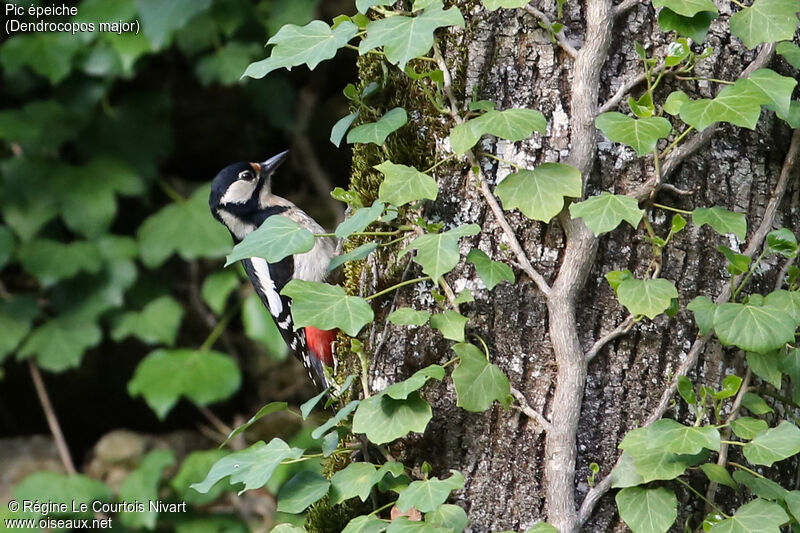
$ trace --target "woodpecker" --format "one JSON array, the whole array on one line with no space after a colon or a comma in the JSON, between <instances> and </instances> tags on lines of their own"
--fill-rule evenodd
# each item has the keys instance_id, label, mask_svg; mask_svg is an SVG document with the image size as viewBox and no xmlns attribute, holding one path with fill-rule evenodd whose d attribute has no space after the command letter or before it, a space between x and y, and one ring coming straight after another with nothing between
<instances>
[{"instance_id":1,"label":"woodpecker","mask_svg":"<svg viewBox=\"0 0 800 533\"><path fill-rule=\"evenodd\" d=\"M327 269L336 249L335 239L325 237L317 238L313 249L308 252L287 257L276 263L268 263L265 259L257 257L242 260L244 268L257 294L272 316L284 340L307 370L312 381L322 389L328 386L323 366L335 366L333 343L337 334L336 330L327 331L308 326L294 331L291 310L291 299L279 293L291 279L319 282L325 282L327 275ZM291 202L272 193L271 182L274 172L287 157L288 151L284 151L260 163L242 162L231 164L220 171L213 180L209 203L212 215L228 229L236 243L240 242L272 215L288 217L315 234L324 233L323 228L310 216Z\"/></svg>"}]
</instances>

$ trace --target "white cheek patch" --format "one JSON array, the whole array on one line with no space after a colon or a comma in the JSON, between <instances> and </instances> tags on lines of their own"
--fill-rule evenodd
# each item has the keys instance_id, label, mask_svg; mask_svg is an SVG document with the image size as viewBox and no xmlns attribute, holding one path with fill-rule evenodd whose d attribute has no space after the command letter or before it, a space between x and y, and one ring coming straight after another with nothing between
<instances>
[{"instance_id":1,"label":"white cheek patch","mask_svg":"<svg viewBox=\"0 0 800 533\"><path fill-rule=\"evenodd\" d=\"M242 204L247 202L253 196L258 180L237 180L230 185L221 199L221 204Z\"/></svg>"},{"instance_id":2,"label":"white cheek patch","mask_svg":"<svg viewBox=\"0 0 800 533\"><path fill-rule=\"evenodd\" d=\"M262 258L252 257L251 262L257 277L265 293L271 314L276 317L280 315L283 311L283 304L275 284L270 275L268 265L265 259Z\"/></svg>"},{"instance_id":3,"label":"white cheek patch","mask_svg":"<svg viewBox=\"0 0 800 533\"><path fill-rule=\"evenodd\" d=\"M254 225L245 222L223 209L219 209L217 212L226 227L239 239L244 239L244 237L256 229Z\"/></svg>"}]
</instances>

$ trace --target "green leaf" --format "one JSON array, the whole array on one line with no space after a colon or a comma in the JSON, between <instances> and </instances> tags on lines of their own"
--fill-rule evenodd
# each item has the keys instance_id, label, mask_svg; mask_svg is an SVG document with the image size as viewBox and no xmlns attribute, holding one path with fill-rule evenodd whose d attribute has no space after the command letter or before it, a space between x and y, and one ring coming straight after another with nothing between
<instances>
[{"instance_id":1,"label":"green leaf","mask_svg":"<svg viewBox=\"0 0 800 533\"><path fill-rule=\"evenodd\" d=\"M755 0L751 6L741 10L730 17L730 29L732 34L740 38L747 47L751 49L764 42L768 43L785 40L791 41L797 28L798 22L796 14L800 8L795 0Z\"/></svg>"},{"instance_id":2,"label":"green leaf","mask_svg":"<svg viewBox=\"0 0 800 533\"><path fill-rule=\"evenodd\" d=\"M266 44L274 46L269 57L251 64L247 67L243 75L258 79L262 78L274 70L284 68L289 70L293 67L305 64L312 71L320 62L333 58L339 49L345 46L358 32L358 27L350 21L343 21L334 28L322 21L315 20L303 26L288 24L284 25Z\"/></svg>"},{"instance_id":3,"label":"green leaf","mask_svg":"<svg viewBox=\"0 0 800 533\"><path fill-rule=\"evenodd\" d=\"M500 8L504 8L508 9L519 8L525 7L529 2L525 0L481 0L485 8L490 11L494 11Z\"/></svg>"},{"instance_id":4,"label":"green leaf","mask_svg":"<svg viewBox=\"0 0 800 533\"><path fill-rule=\"evenodd\" d=\"M224 446L235 437L246 430L254 423L260 419L271 414L287 410L288 406L287 402L271 402L264 406L252 417L248 421L232 430L226 439L220 444L220 448ZM321 394L325 394L324 390Z\"/></svg>"},{"instance_id":5,"label":"green leaf","mask_svg":"<svg viewBox=\"0 0 800 533\"><path fill-rule=\"evenodd\" d=\"M217 314L221 314L224 310L229 296L240 284L238 277L232 270L224 270L212 273L204 279L201 289L201 294L203 299L210 308Z\"/></svg>"},{"instance_id":6,"label":"green leaf","mask_svg":"<svg viewBox=\"0 0 800 533\"><path fill-rule=\"evenodd\" d=\"M19 295L0 300L0 329L3 333L0 337L0 362L19 345L31 329L32 323L39 313L36 299L32 296Z\"/></svg>"},{"instance_id":7,"label":"green leaf","mask_svg":"<svg viewBox=\"0 0 800 533\"><path fill-rule=\"evenodd\" d=\"M396 400L405 400L411 393L420 389L431 378L441 381L445 375L444 367L434 364L421 369L405 380L393 384L385 389L383 393Z\"/></svg>"},{"instance_id":8,"label":"green leaf","mask_svg":"<svg viewBox=\"0 0 800 533\"><path fill-rule=\"evenodd\" d=\"M175 461L173 452L165 449L156 449L147 454L143 459L141 465L127 476L120 487L119 496L122 501L132 502L137 501L146 502L158 500L158 487L162 472L165 467L172 465ZM153 529L156 524L158 513L148 507L142 512L121 512L119 516L122 524L128 527Z\"/></svg>"},{"instance_id":9,"label":"green leaf","mask_svg":"<svg viewBox=\"0 0 800 533\"><path fill-rule=\"evenodd\" d=\"M733 474L733 479L740 484L745 486L756 496L769 500L775 500L782 501L788 493L788 491L772 480L762 477L755 476L749 472L737 470Z\"/></svg>"},{"instance_id":10,"label":"green leaf","mask_svg":"<svg viewBox=\"0 0 800 533\"><path fill-rule=\"evenodd\" d=\"M630 279L623 281L617 289L618 300L634 315L646 315L651 320L668 308L672 299L678 297L677 289L671 281L661 278L644 280Z\"/></svg>"},{"instance_id":11,"label":"green leaf","mask_svg":"<svg viewBox=\"0 0 800 533\"><path fill-rule=\"evenodd\" d=\"M581 196L582 190L582 181L580 172L575 168L569 165L558 163L544 163L533 171L521 170L506 177L497 186L495 190L496 195L501 199L504 209L508 210L517 208L529 218L547 223L564 208L564 198L569 197L577 198Z\"/></svg>"},{"instance_id":12,"label":"green leaf","mask_svg":"<svg viewBox=\"0 0 800 533\"><path fill-rule=\"evenodd\" d=\"M732 86L727 86L713 99L705 99L691 100L683 104L680 109L680 118L686 123L701 131L716 122L726 122L753 130L761 114L761 105L768 102L761 90L746 80L740 79Z\"/></svg>"},{"instance_id":13,"label":"green leaf","mask_svg":"<svg viewBox=\"0 0 800 533\"><path fill-rule=\"evenodd\" d=\"M204 186L197 189L187 201L168 205L146 219L139 228L138 237L142 262L149 268L159 267L171 254L176 253L185 260L190 261L201 257L212 258L220 257L230 250L230 236L223 226L214 220L208 208L209 186Z\"/></svg>"},{"instance_id":14,"label":"green leaf","mask_svg":"<svg viewBox=\"0 0 800 533\"><path fill-rule=\"evenodd\" d=\"M365 400L360 403L353 420L353 433L364 433L370 441L376 444L383 444L402 437L411 432L423 433L432 416L431 406L420 397L417 392L413 392L404 400L396 400L384 394L375 395Z\"/></svg>"},{"instance_id":15,"label":"green leaf","mask_svg":"<svg viewBox=\"0 0 800 533\"><path fill-rule=\"evenodd\" d=\"M800 69L800 47L789 41L784 41L777 44L776 52L784 57L789 64L796 69Z\"/></svg>"},{"instance_id":16,"label":"green leaf","mask_svg":"<svg viewBox=\"0 0 800 533\"><path fill-rule=\"evenodd\" d=\"M763 305L777 308L786 312L796 323L800 324L800 293L793 291L789 291L781 289L769 293L764 299Z\"/></svg>"},{"instance_id":17,"label":"green leaf","mask_svg":"<svg viewBox=\"0 0 800 533\"><path fill-rule=\"evenodd\" d=\"M595 196L583 201L571 204L570 209L571 216L577 218L583 218L586 225L597 236L615 229L622 221L626 221L636 229L645 211L638 208L638 202L633 198L623 195L613 195L604 191L599 196Z\"/></svg>"},{"instance_id":18,"label":"green leaf","mask_svg":"<svg viewBox=\"0 0 800 533\"><path fill-rule=\"evenodd\" d=\"M258 257L265 259L269 263L276 263L288 256L307 252L314 248L315 238L311 231L302 227L295 221L287 216L274 215L267 218L260 227L246 236L240 243L236 244L227 258L225 267L245 258Z\"/></svg>"},{"instance_id":19,"label":"green leaf","mask_svg":"<svg viewBox=\"0 0 800 533\"><path fill-rule=\"evenodd\" d=\"M68 244L53 240L38 238L20 245L18 252L18 257L25 271L37 277L44 287L49 287L62 280L73 277L80 272L98 273L103 264L100 251L94 242L80 241L74 241Z\"/></svg>"},{"instance_id":20,"label":"green leaf","mask_svg":"<svg viewBox=\"0 0 800 533\"><path fill-rule=\"evenodd\" d=\"M342 533L382 533L388 526L387 522L378 518L373 515L361 515L352 519L343 530Z\"/></svg>"},{"instance_id":21,"label":"green leaf","mask_svg":"<svg viewBox=\"0 0 800 533\"><path fill-rule=\"evenodd\" d=\"M413 481L400 495L397 501L396 505L402 512L406 512L412 507L423 513L431 512L445 502L449 496L451 491L463 488L464 484L464 477L457 471L451 470L451 476L445 479L433 478L426 480Z\"/></svg>"},{"instance_id":22,"label":"green leaf","mask_svg":"<svg viewBox=\"0 0 800 533\"><path fill-rule=\"evenodd\" d=\"M727 346L738 346L741 350L763 353L778 349L787 343L793 342L796 325L794 320L780 309L768 306L759 306L729 302L718 306L714 318L714 328L720 342Z\"/></svg>"},{"instance_id":23,"label":"green leaf","mask_svg":"<svg viewBox=\"0 0 800 533\"><path fill-rule=\"evenodd\" d=\"M467 121L454 127L451 131L450 140L453 151L458 154L464 153L475 145L484 134L490 134L500 138L515 142L529 138L534 131L544 134L546 130L546 120L540 111L531 109L515 108L502 111L489 110L479 117Z\"/></svg>"},{"instance_id":24,"label":"green leaf","mask_svg":"<svg viewBox=\"0 0 800 533\"><path fill-rule=\"evenodd\" d=\"M0 225L0 271L7 264L13 253L15 246L15 240L13 234L9 228L4 225Z\"/></svg>"},{"instance_id":25,"label":"green leaf","mask_svg":"<svg viewBox=\"0 0 800 533\"><path fill-rule=\"evenodd\" d=\"M270 530L270 533L307 533L307 531L304 527L300 527L289 523L280 523ZM207 518L203 518L203 525L209 519ZM200 533L200 531L197 532Z\"/></svg>"},{"instance_id":26,"label":"green leaf","mask_svg":"<svg viewBox=\"0 0 800 533\"><path fill-rule=\"evenodd\" d=\"M778 254L788 258L795 256L797 251L798 245L795 235L786 227L771 231L767 236L767 245L766 249L767 253Z\"/></svg>"},{"instance_id":27,"label":"green leaf","mask_svg":"<svg viewBox=\"0 0 800 533\"><path fill-rule=\"evenodd\" d=\"M747 230L747 221L745 213L735 213L723 208L714 206L710 208L697 208L692 213L692 220L695 225L700 226L707 224L715 231L722 235L733 233L741 242L746 238Z\"/></svg>"},{"instance_id":28,"label":"green leaf","mask_svg":"<svg viewBox=\"0 0 800 533\"><path fill-rule=\"evenodd\" d=\"M618 463L611 471L612 488L622 488L640 485L644 483L644 479L637 471L635 467L635 461L633 457L630 453L624 451L621 455Z\"/></svg>"},{"instance_id":29,"label":"green leaf","mask_svg":"<svg viewBox=\"0 0 800 533\"><path fill-rule=\"evenodd\" d=\"M709 12L718 13L717 9L713 1L709 0L653 0L652 4L654 8L665 7L685 17L692 17L698 13L703 12Z\"/></svg>"},{"instance_id":30,"label":"green leaf","mask_svg":"<svg viewBox=\"0 0 800 533\"><path fill-rule=\"evenodd\" d=\"M451 504L443 504L433 511L425 515L425 522L445 529L449 533L462 533L470 522L466 513L460 506Z\"/></svg>"},{"instance_id":31,"label":"green leaf","mask_svg":"<svg viewBox=\"0 0 800 533\"><path fill-rule=\"evenodd\" d=\"M761 415L774 412L774 410L767 404L763 398L753 393L748 392L743 395L742 405L755 415Z\"/></svg>"},{"instance_id":32,"label":"green leaf","mask_svg":"<svg viewBox=\"0 0 800 533\"><path fill-rule=\"evenodd\" d=\"M480 227L476 224L461 225L449 231L440 233L423 235L418 237L407 246L400 255L403 255L413 248L418 251L413 260L421 265L424 273L428 275L435 281L452 270L458 263L460 258L459 247L460 237L476 235L480 232Z\"/></svg>"},{"instance_id":33,"label":"green leaf","mask_svg":"<svg viewBox=\"0 0 800 533\"><path fill-rule=\"evenodd\" d=\"M0 49L0 63L9 74L14 73L24 67L28 67L38 74L48 79L52 85L57 84L69 75L72 69L72 60L82 47L80 39L69 33L42 32L29 34L17 34L7 40Z\"/></svg>"},{"instance_id":34,"label":"green leaf","mask_svg":"<svg viewBox=\"0 0 800 533\"><path fill-rule=\"evenodd\" d=\"M709 533L779 533L781 525L789 520L788 516L780 505L761 499L757 499L739 507L734 516L714 524Z\"/></svg>"},{"instance_id":35,"label":"green leaf","mask_svg":"<svg viewBox=\"0 0 800 533\"><path fill-rule=\"evenodd\" d=\"M142 24L142 30L157 51L168 43L174 31L183 27L195 15L208 9L211 5L211 0L177 0L166 3L158 0L136 0L137 7Z\"/></svg>"},{"instance_id":36,"label":"green leaf","mask_svg":"<svg viewBox=\"0 0 800 533\"><path fill-rule=\"evenodd\" d=\"M102 336L102 332L96 324L75 319L68 316L62 316L47 321L34 330L19 350L19 357L36 356L38 367L54 372L61 372L70 368L75 368L79 366L84 352L100 343Z\"/></svg>"},{"instance_id":37,"label":"green leaf","mask_svg":"<svg viewBox=\"0 0 800 533\"><path fill-rule=\"evenodd\" d=\"M349 464L346 468L335 473L331 478L330 495L331 504L335 505L349 499L358 496L364 503L369 496L372 488L379 480L377 471L375 467L372 463L357 462Z\"/></svg>"},{"instance_id":38,"label":"green leaf","mask_svg":"<svg viewBox=\"0 0 800 533\"><path fill-rule=\"evenodd\" d=\"M80 474L67 475L55 472L45 471L39 471L29 475L13 488L13 497L18 501L30 501L53 502L67 505L71 511L74 505L86 504L89 512L82 516L91 517L91 510L93 501L107 502L112 500L113 494L107 485L101 482ZM36 512L36 517L41 516Z\"/></svg>"},{"instance_id":39,"label":"green leaf","mask_svg":"<svg viewBox=\"0 0 800 533\"><path fill-rule=\"evenodd\" d=\"M352 337L356 336L362 327L373 320L374 315L369 303L360 297L347 295L342 287L330 285L325 283L311 282L295 279L285 286L281 293L293 299L292 314L294 321L295 328L311 326L324 330L340 329L345 333Z\"/></svg>"},{"instance_id":40,"label":"green leaf","mask_svg":"<svg viewBox=\"0 0 800 533\"><path fill-rule=\"evenodd\" d=\"M726 468L715 463L705 463L700 466L701 470L705 473L709 480L718 484L727 486L737 491L738 486L729 473Z\"/></svg>"},{"instance_id":41,"label":"green leaf","mask_svg":"<svg viewBox=\"0 0 800 533\"><path fill-rule=\"evenodd\" d=\"M456 311L449 310L442 313L434 314L430 319L431 327L440 331L446 339L454 340L460 342L464 342L464 332L468 319Z\"/></svg>"},{"instance_id":42,"label":"green leaf","mask_svg":"<svg viewBox=\"0 0 800 533\"><path fill-rule=\"evenodd\" d=\"M677 499L673 491L664 487L653 488L635 487L629 487L619 491L615 498L620 516L634 533L662 533L668 531L677 517Z\"/></svg>"},{"instance_id":43,"label":"green leaf","mask_svg":"<svg viewBox=\"0 0 800 533\"><path fill-rule=\"evenodd\" d=\"M766 421L750 417L740 417L731 422L731 428L736 435L742 439L748 440L752 439L759 434L768 429L768 425Z\"/></svg>"},{"instance_id":44,"label":"green leaf","mask_svg":"<svg viewBox=\"0 0 800 533\"><path fill-rule=\"evenodd\" d=\"M782 373L779 366L781 361L780 353L770 353L764 354L748 352L746 356L747 362L751 369L758 377L774 386L779 391L782 383Z\"/></svg>"},{"instance_id":45,"label":"green leaf","mask_svg":"<svg viewBox=\"0 0 800 533\"><path fill-rule=\"evenodd\" d=\"M693 312L700 334L704 335L713 328L714 322L714 317L718 306L708 298L702 295L696 297L687 305L687 309Z\"/></svg>"},{"instance_id":46,"label":"green leaf","mask_svg":"<svg viewBox=\"0 0 800 533\"><path fill-rule=\"evenodd\" d=\"M390 522L386 531L388 533L447 533L446 529L438 527L423 521L412 521L406 516L400 516L391 522Z\"/></svg>"},{"instance_id":47,"label":"green leaf","mask_svg":"<svg viewBox=\"0 0 800 533\"><path fill-rule=\"evenodd\" d=\"M257 294L253 291L248 294L243 303L242 310L242 320L245 333L249 338L262 343L269 357L278 361L284 360L288 354L288 348L274 320L261 301Z\"/></svg>"},{"instance_id":48,"label":"green leaf","mask_svg":"<svg viewBox=\"0 0 800 533\"><path fill-rule=\"evenodd\" d=\"M616 270L609 272L604 276L613 290L614 290L615 294L620 284L625 281L633 278L632 273L627 269L621 271Z\"/></svg>"},{"instance_id":49,"label":"green leaf","mask_svg":"<svg viewBox=\"0 0 800 533\"><path fill-rule=\"evenodd\" d=\"M700 453L704 448L713 451L720 451L720 437L719 430L712 426L704 426L700 427L686 426L670 419L662 419L655 422L650 428L648 435L648 442L650 446L662 447L664 451L672 453L694 455Z\"/></svg>"},{"instance_id":50,"label":"green leaf","mask_svg":"<svg viewBox=\"0 0 800 533\"><path fill-rule=\"evenodd\" d=\"M213 52L197 60L195 66L195 73L202 86L207 86L217 83L223 86L230 86L241 83L242 73L256 56L260 55L260 49L257 45L231 41L218 48Z\"/></svg>"},{"instance_id":51,"label":"green leaf","mask_svg":"<svg viewBox=\"0 0 800 533\"><path fill-rule=\"evenodd\" d=\"M787 116L790 112L790 102L793 91L798 82L793 78L782 76L770 69L766 68L762 68L751 74L746 80L760 91L764 97L775 109L780 115Z\"/></svg>"},{"instance_id":52,"label":"green leaf","mask_svg":"<svg viewBox=\"0 0 800 533\"><path fill-rule=\"evenodd\" d=\"M170 346L174 345L176 336L183 317L184 311L182 306L170 296L163 296L148 303L140 312L132 311L123 313L111 332L111 337L118 342L130 336L134 336L148 344L166 344Z\"/></svg>"},{"instance_id":53,"label":"green leaf","mask_svg":"<svg viewBox=\"0 0 800 533\"><path fill-rule=\"evenodd\" d=\"M513 284L515 280L513 270L506 264L500 261L494 261L485 253L479 249L473 248L468 254L466 259L474 265L480 278L486 286L488 290L492 290L496 285L505 280Z\"/></svg>"},{"instance_id":54,"label":"green leaf","mask_svg":"<svg viewBox=\"0 0 800 533\"><path fill-rule=\"evenodd\" d=\"M444 10L441 2L437 2L428 7L420 14L415 17L411 17L400 15L383 18L371 22L366 26L367 37L359 43L359 52L362 56L369 51L382 46L387 60L391 63L396 65L402 70L410 60L426 55L431 49L433 45L435 30L441 27L452 26L464 27L464 20L459 10L454 7Z\"/></svg>"},{"instance_id":55,"label":"green leaf","mask_svg":"<svg viewBox=\"0 0 800 533\"><path fill-rule=\"evenodd\" d=\"M678 14L667 8L663 8L658 15L658 23L663 32L675 31L679 35L690 38L695 42L700 43L704 41L712 21L718 18L718 14L708 11L702 11L691 17L686 17Z\"/></svg>"},{"instance_id":56,"label":"green leaf","mask_svg":"<svg viewBox=\"0 0 800 533\"><path fill-rule=\"evenodd\" d=\"M319 402L319 401L329 393L329 389L326 388L318 394L305 402L300 406L301 415L303 420L306 420L314 408Z\"/></svg>"},{"instance_id":57,"label":"green leaf","mask_svg":"<svg viewBox=\"0 0 800 533\"><path fill-rule=\"evenodd\" d=\"M778 427L769 429L759 434L743 447L743 453L746 459L753 464L762 465L769 467L774 463L800 453L800 428L789 422L783 420Z\"/></svg>"},{"instance_id":58,"label":"green leaf","mask_svg":"<svg viewBox=\"0 0 800 533\"><path fill-rule=\"evenodd\" d=\"M685 376L679 376L677 382L677 389L680 395L688 405L693 405L697 403L697 396L695 392L694 386L690 380Z\"/></svg>"},{"instance_id":59,"label":"green leaf","mask_svg":"<svg viewBox=\"0 0 800 533\"><path fill-rule=\"evenodd\" d=\"M350 402L343 408L337 411L335 415L327 420L321 425L313 430L311 435L313 439L318 439L329 430L337 425L348 417L351 412L357 408L360 402L359 400L354 400Z\"/></svg>"},{"instance_id":60,"label":"green leaf","mask_svg":"<svg viewBox=\"0 0 800 533\"><path fill-rule=\"evenodd\" d=\"M635 119L618 112L609 112L599 115L595 121L596 126L612 141L622 143L633 148L640 157L653 151L659 139L668 137L672 130L672 125L668 120L662 117L651 117Z\"/></svg>"},{"instance_id":61,"label":"green leaf","mask_svg":"<svg viewBox=\"0 0 800 533\"><path fill-rule=\"evenodd\" d=\"M356 209L353 213L336 228L335 234L340 240L350 236L351 234L363 231L368 226L380 218L385 208L385 203L376 200L371 207L364 207Z\"/></svg>"},{"instance_id":62,"label":"green leaf","mask_svg":"<svg viewBox=\"0 0 800 533\"><path fill-rule=\"evenodd\" d=\"M386 319L394 325L419 326L423 325L427 322L431 315L428 311L420 310L416 310L405 307L404 308L400 308L391 313Z\"/></svg>"},{"instance_id":63,"label":"green leaf","mask_svg":"<svg viewBox=\"0 0 800 533\"><path fill-rule=\"evenodd\" d=\"M277 511L291 513L295 514L303 512L307 507L319 500L327 494L330 483L325 477L318 473L306 470L298 473L281 488L278 494L277 502Z\"/></svg>"},{"instance_id":64,"label":"green leaf","mask_svg":"<svg viewBox=\"0 0 800 533\"><path fill-rule=\"evenodd\" d=\"M189 487L194 483L201 482L214 464L228 454L222 450L212 449L192 452L184 459L176 475L170 480L169 485L179 496L182 500L194 505L203 505L214 501L227 489L220 481L216 484L206 493L201 493Z\"/></svg>"},{"instance_id":65,"label":"green leaf","mask_svg":"<svg viewBox=\"0 0 800 533\"><path fill-rule=\"evenodd\" d=\"M460 343L453 346L453 350L459 355L460 361L452 376L457 395L457 405L470 412L482 412L488 409L496 400L507 407L510 394L510 386L508 378L496 365L490 363L483 352L471 343Z\"/></svg>"},{"instance_id":66,"label":"green leaf","mask_svg":"<svg viewBox=\"0 0 800 533\"><path fill-rule=\"evenodd\" d=\"M433 178L413 167L395 164L388 160L374 167L385 176L379 188L379 198L384 201L396 206L401 206L408 203L424 199L435 200L438 195L438 185Z\"/></svg>"},{"instance_id":67,"label":"green leaf","mask_svg":"<svg viewBox=\"0 0 800 533\"><path fill-rule=\"evenodd\" d=\"M786 492L784 500L790 512L796 521L797 521L800 516L800 491L796 490Z\"/></svg>"},{"instance_id":68,"label":"green leaf","mask_svg":"<svg viewBox=\"0 0 800 533\"><path fill-rule=\"evenodd\" d=\"M338 120L331 129L330 138L331 143L338 148L345 134L359 115L359 112L354 112L347 115Z\"/></svg>"},{"instance_id":69,"label":"green leaf","mask_svg":"<svg viewBox=\"0 0 800 533\"><path fill-rule=\"evenodd\" d=\"M143 395L146 402L153 409L160 419L164 418L182 395L201 407L228 398L239 389L241 378L239 368L231 358L219 352L184 349L167 350L159 349L151 353L139 363L132 379L128 384L128 391L131 396Z\"/></svg>"},{"instance_id":70,"label":"green leaf","mask_svg":"<svg viewBox=\"0 0 800 533\"><path fill-rule=\"evenodd\" d=\"M388 136L399 129L407 123L408 119L405 109L401 107L397 107L388 111L376 122L362 124L349 131L347 135L347 143L372 143L379 146L383 144Z\"/></svg>"},{"instance_id":71,"label":"green leaf","mask_svg":"<svg viewBox=\"0 0 800 533\"><path fill-rule=\"evenodd\" d=\"M543 522L539 522L532 527L527 530L526 533L558 533L558 530L553 526L547 523Z\"/></svg>"},{"instance_id":72,"label":"green leaf","mask_svg":"<svg viewBox=\"0 0 800 533\"><path fill-rule=\"evenodd\" d=\"M685 102L689 101L688 95L682 91L674 91L669 94L663 105L663 110L671 115L678 115L681 107Z\"/></svg>"},{"instance_id":73,"label":"green leaf","mask_svg":"<svg viewBox=\"0 0 800 533\"><path fill-rule=\"evenodd\" d=\"M723 254L728 261L727 268L728 272L733 276L735 276L747 272L751 264L752 260L749 256L735 252L726 246L721 245L717 247L717 250Z\"/></svg>"},{"instance_id":74,"label":"green leaf","mask_svg":"<svg viewBox=\"0 0 800 533\"><path fill-rule=\"evenodd\" d=\"M371 253L378 247L377 242L369 242L359 246L347 253L335 256L331 261L328 267L328 272L332 272L341 265L347 262L359 260L366 258Z\"/></svg>"},{"instance_id":75,"label":"green leaf","mask_svg":"<svg viewBox=\"0 0 800 533\"><path fill-rule=\"evenodd\" d=\"M278 438L273 438L267 445L261 440L246 449L230 454L216 462L202 482L193 484L191 487L201 493L206 493L221 479L230 476L230 484L245 483L244 490L248 490L260 488L268 482L274 471L282 461L289 459L297 459L302 456L304 450L297 448L290 448L285 442Z\"/></svg>"},{"instance_id":76,"label":"green leaf","mask_svg":"<svg viewBox=\"0 0 800 533\"><path fill-rule=\"evenodd\" d=\"M639 428L628 433L618 447L622 449L632 457L636 473L642 478L641 484L655 480L668 480L673 479L683 474L687 468L705 460L707 456L706 452L696 455L678 454L666 451L660 446L655 444L649 437L650 428Z\"/></svg>"},{"instance_id":77,"label":"green leaf","mask_svg":"<svg viewBox=\"0 0 800 533\"><path fill-rule=\"evenodd\" d=\"M712 393L712 398L719 400L729 398L735 396L739 390L743 379L734 374L729 374L722 380L722 390Z\"/></svg>"}]
</instances>

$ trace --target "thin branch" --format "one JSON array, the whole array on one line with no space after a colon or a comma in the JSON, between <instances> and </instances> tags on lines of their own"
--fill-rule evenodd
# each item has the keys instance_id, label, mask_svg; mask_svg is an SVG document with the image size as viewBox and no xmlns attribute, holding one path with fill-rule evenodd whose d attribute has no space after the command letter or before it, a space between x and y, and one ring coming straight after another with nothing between
<instances>
[{"instance_id":1,"label":"thin branch","mask_svg":"<svg viewBox=\"0 0 800 533\"><path fill-rule=\"evenodd\" d=\"M547 432L552 431L552 424L547 420L545 416L532 408L529 404L526 398L522 392L512 386L510 391L519 404L518 409L524 414L533 420Z\"/></svg>"},{"instance_id":2,"label":"thin branch","mask_svg":"<svg viewBox=\"0 0 800 533\"><path fill-rule=\"evenodd\" d=\"M209 408L205 406L197 405L197 407L200 412L211 424L218 431L226 437L233 431L230 427L226 424L214 413Z\"/></svg>"},{"instance_id":3,"label":"thin branch","mask_svg":"<svg viewBox=\"0 0 800 533\"><path fill-rule=\"evenodd\" d=\"M596 110L598 115L611 110L616 107L631 90L640 84L646 81L647 78L645 73L640 73L640 74L630 79L622 84L611 98ZM665 64L661 64L654 69L653 74L657 74L665 68Z\"/></svg>"},{"instance_id":4,"label":"thin branch","mask_svg":"<svg viewBox=\"0 0 800 533\"><path fill-rule=\"evenodd\" d=\"M51 433L53 437L63 465L66 471L69 475L73 475L77 473L68 447L55 412L44 384L40 371L32 359L28 359L29 370L41 405L45 414Z\"/></svg>"},{"instance_id":5,"label":"thin branch","mask_svg":"<svg viewBox=\"0 0 800 533\"><path fill-rule=\"evenodd\" d=\"M562 28L560 31L554 34L557 44L574 60L577 56L578 52L568 41L565 36ZM548 28L552 28L552 23L548 16L533 6L529 4L523 7L527 12L537 18L542 24Z\"/></svg>"},{"instance_id":6,"label":"thin branch","mask_svg":"<svg viewBox=\"0 0 800 533\"><path fill-rule=\"evenodd\" d=\"M629 315L626 319L613 330L596 341L586 353L585 357L587 364L599 353L606 344L627 333L632 329L636 322L633 315Z\"/></svg>"}]
</instances>

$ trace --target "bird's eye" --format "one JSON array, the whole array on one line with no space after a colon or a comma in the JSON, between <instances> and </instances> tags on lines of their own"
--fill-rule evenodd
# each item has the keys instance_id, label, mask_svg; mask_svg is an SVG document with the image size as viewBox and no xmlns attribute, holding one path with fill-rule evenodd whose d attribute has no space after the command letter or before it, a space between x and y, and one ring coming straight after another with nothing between
<instances>
[{"instance_id":1,"label":"bird's eye","mask_svg":"<svg viewBox=\"0 0 800 533\"><path fill-rule=\"evenodd\" d=\"M245 180L249 180L253 178L254 176L253 172L249 170L245 170L241 172L240 172L238 176L239 179Z\"/></svg>"}]
</instances>

